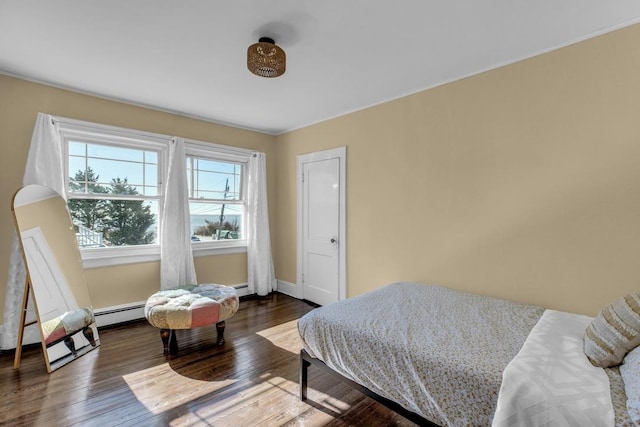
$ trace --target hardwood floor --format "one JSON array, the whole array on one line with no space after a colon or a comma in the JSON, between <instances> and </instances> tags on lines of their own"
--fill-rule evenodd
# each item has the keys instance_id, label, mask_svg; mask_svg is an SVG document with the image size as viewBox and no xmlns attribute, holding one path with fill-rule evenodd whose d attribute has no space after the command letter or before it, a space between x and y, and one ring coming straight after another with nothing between
<instances>
[{"instance_id":1,"label":"hardwood floor","mask_svg":"<svg viewBox=\"0 0 640 427\"><path fill-rule=\"evenodd\" d=\"M100 330L101 347L52 373L47 375L39 345L24 348L20 370L13 370L13 352L0 354L0 424L22 426L135 426L411 426L415 425L377 403L312 366L309 371L309 401L299 401L298 378L299 354L302 344L297 331L297 319L314 308L309 304L282 294L275 293L265 298L242 299L237 314L227 321L224 346L217 347L215 326L178 332L179 354L164 357L158 328L151 327L145 320Z\"/></svg>"}]
</instances>

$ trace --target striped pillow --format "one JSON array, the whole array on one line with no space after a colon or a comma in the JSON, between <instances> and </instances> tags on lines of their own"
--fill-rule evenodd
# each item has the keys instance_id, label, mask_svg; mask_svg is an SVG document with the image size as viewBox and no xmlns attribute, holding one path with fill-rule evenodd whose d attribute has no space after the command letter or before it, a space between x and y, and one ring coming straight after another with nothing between
<instances>
[{"instance_id":1,"label":"striped pillow","mask_svg":"<svg viewBox=\"0 0 640 427\"><path fill-rule=\"evenodd\" d=\"M640 294L630 294L625 297L618 299L603 309L587 328L585 332L584 343L584 353L593 365L599 367L609 367L619 365L626 354L640 344Z\"/></svg>"}]
</instances>

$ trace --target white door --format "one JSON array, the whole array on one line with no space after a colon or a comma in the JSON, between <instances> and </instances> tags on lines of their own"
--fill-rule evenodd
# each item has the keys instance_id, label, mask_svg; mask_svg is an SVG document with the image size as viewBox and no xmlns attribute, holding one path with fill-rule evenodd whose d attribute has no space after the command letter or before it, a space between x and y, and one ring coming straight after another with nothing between
<instances>
[{"instance_id":1,"label":"white door","mask_svg":"<svg viewBox=\"0 0 640 427\"><path fill-rule=\"evenodd\" d=\"M299 203L298 214L298 282L301 286L301 297L317 304L326 305L344 298L346 293L345 238L345 192L346 148L337 149L298 156Z\"/></svg>"}]
</instances>

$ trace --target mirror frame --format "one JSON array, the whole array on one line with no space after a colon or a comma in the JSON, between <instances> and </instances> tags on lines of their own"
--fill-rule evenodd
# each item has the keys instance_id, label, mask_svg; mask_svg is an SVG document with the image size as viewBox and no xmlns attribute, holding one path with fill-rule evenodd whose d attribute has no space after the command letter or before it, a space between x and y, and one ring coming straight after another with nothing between
<instances>
[{"instance_id":1,"label":"mirror frame","mask_svg":"<svg viewBox=\"0 0 640 427\"><path fill-rule=\"evenodd\" d=\"M14 364L15 369L19 369L24 328L32 324L38 324L45 363L49 373L65 365L99 346L100 341L79 248L74 227L65 201L60 194L48 187L39 185L29 185L22 188L15 193L12 203L12 212L19 240L26 272L23 301ZM26 322L27 313L30 296L35 312L35 320Z\"/></svg>"}]
</instances>

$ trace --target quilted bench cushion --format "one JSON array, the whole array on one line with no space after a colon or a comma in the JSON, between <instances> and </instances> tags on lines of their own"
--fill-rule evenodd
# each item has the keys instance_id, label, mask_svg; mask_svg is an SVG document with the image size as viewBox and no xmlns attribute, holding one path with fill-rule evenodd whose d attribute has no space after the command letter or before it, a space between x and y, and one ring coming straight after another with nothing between
<instances>
[{"instance_id":1,"label":"quilted bench cushion","mask_svg":"<svg viewBox=\"0 0 640 427\"><path fill-rule=\"evenodd\" d=\"M151 325L163 329L188 329L205 326L224 321L235 314L239 306L239 301L235 288L214 284L202 284L200 285L186 285L181 287L160 291L149 297L145 306L145 316Z\"/></svg>"},{"instance_id":2,"label":"quilted bench cushion","mask_svg":"<svg viewBox=\"0 0 640 427\"><path fill-rule=\"evenodd\" d=\"M91 310L86 308L67 312L53 319L42 323L42 327L45 343L47 345L57 341L67 336L75 333L94 323L94 316Z\"/></svg>"}]
</instances>

